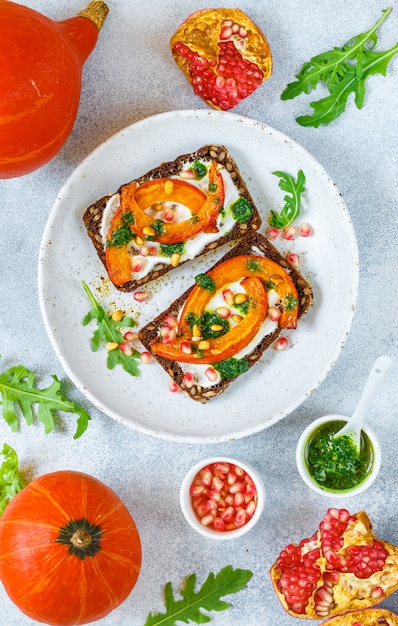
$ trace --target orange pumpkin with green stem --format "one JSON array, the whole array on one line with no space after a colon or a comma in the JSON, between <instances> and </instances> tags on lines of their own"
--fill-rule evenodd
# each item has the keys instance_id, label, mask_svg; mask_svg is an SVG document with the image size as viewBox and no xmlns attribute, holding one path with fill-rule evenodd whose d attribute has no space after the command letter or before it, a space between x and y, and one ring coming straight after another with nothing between
<instances>
[{"instance_id":1,"label":"orange pumpkin with green stem","mask_svg":"<svg viewBox=\"0 0 398 626\"><path fill-rule=\"evenodd\" d=\"M0 114L0 178L4 179L28 174L46 163L59 151L71 132L77 113L80 99L82 67L86 59L95 47L99 32L109 9L102 0L94 0L77 16L57 22L25 6L6 0L0 0L0 69L1 83Z\"/></svg>"},{"instance_id":2,"label":"orange pumpkin with green stem","mask_svg":"<svg viewBox=\"0 0 398 626\"><path fill-rule=\"evenodd\" d=\"M134 520L121 500L111 489L95 478L83 473L71 471L59 471L36 478L20 491L7 506L0 520L0 578L9 596L19 609L32 619L59 626L89 623L105 616L122 603L128 596L137 581L141 564L141 543Z\"/></svg>"}]
</instances>

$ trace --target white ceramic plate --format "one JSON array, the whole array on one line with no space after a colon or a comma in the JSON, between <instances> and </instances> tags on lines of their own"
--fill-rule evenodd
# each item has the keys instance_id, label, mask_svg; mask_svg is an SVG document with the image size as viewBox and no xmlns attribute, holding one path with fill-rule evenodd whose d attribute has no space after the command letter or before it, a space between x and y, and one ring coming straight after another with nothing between
<instances>
[{"instance_id":1,"label":"white ceramic plate","mask_svg":"<svg viewBox=\"0 0 398 626\"><path fill-rule=\"evenodd\" d=\"M358 278L358 255L355 235L348 211L334 183L316 160L302 147L280 132L262 123L230 113L207 110L190 110L165 113L145 119L124 129L101 145L80 164L61 190L49 218L42 240L39 263L39 294L41 310L48 335L66 373L83 394L100 410L109 416L141 432L168 440L201 443L219 442L243 437L269 427L298 407L328 374L342 349L351 325L356 301ZM140 366L141 374L134 378L118 367L111 371L107 369L105 347L94 353L90 347L90 339L96 327L95 321L83 328L82 321L90 306L81 284L84 280L105 308L114 307L129 311L141 326L162 311L190 284L197 273L202 272L219 257L215 255L182 266L148 287L150 299L138 305L130 294L122 294L111 285L85 231L82 221L83 212L92 202L164 161L194 150L208 143L223 143L234 157L263 217L263 234L270 209L282 210L284 193L278 187L279 179L271 173L279 169L295 176L301 167L307 180L300 220L311 223L314 235L287 243L278 240L274 243L282 252L295 251L301 256L301 271L314 287L314 305L291 334L291 348L281 352L269 349L258 364L230 386L225 393L203 405L192 400L183 393L171 393L168 388L168 377L156 362Z\"/></svg>"}]
</instances>

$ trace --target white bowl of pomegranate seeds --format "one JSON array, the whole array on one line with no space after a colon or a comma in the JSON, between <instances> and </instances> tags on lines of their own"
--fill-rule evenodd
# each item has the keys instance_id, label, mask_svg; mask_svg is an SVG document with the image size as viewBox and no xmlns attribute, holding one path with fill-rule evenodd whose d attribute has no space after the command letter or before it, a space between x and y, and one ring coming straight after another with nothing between
<instances>
[{"instance_id":1,"label":"white bowl of pomegranate seeds","mask_svg":"<svg viewBox=\"0 0 398 626\"><path fill-rule=\"evenodd\" d=\"M251 466L244 462L228 457L222 457L209 458L198 463L190 469L182 483L180 493L180 500L181 508L185 518L192 528L208 538L223 540L236 538L246 533L256 524L264 509L265 493L263 482L258 472Z\"/></svg>"}]
</instances>

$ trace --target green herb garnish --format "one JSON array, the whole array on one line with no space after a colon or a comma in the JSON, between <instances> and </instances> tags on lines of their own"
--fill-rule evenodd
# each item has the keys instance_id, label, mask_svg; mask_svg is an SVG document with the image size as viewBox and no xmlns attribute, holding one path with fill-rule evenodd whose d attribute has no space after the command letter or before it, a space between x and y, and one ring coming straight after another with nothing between
<instances>
[{"instance_id":1,"label":"green herb garnish","mask_svg":"<svg viewBox=\"0 0 398 626\"><path fill-rule=\"evenodd\" d=\"M254 272L261 272L262 268L261 264L257 259L253 258L249 258L246 263L246 266L249 271Z\"/></svg>"},{"instance_id":2,"label":"green herb garnish","mask_svg":"<svg viewBox=\"0 0 398 626\"><path fill-rule=\"evenodd\" d=\"M179 243L169 244L161 244L160 246L160 250L162 255L167 257L171 257L173 254L177 253L181 255L184 253L185 249L185 242L177 242Z\"/></svg>"},{"instance_id":3,"label":"green herb garnish","mask_svg":"<svg viewBox=\"0 0 398 626\"><path fill-rule=\"evenodd\" d=\"M1 452L4 458L4 460L0 467L0 515L3 513L6 507L16 494L26 486L26 482L22 477L19 471L18 457L16 451L11 447L5 443Z\"/></svg>"},{"instance_id":4,"label":"green herb garnish","mask_svg":"<svg viewBox=\"0 0 398 626\"><path fill-rule=\"evenodd\" d=\"M307 94L321 84L327 88L329 95L315 102L309 103L315 112L311 115L299 117L295 119L300 125L317 127L321 124L328 124L340 116L345 110L348 98L353 93L356 106L360 110L364 103L366 79L372 75L379 74L386 75L388 63L398 51L398 43L386 51L375 51L378 40L377 30L393 9L389 8L382 11L383 15L370 30L352 38L340 48L336 47L331 50L313 57L310 61L304 64L296 76L297 81L289 83L281 95L282 100L292 99L303 93Z\"/></svg>"},{"instance_id":5,"label":"green herb garnish","mask_svg":"<svg viewBox=\"0 0 398 626\"><path fill-rule=\"evenodd\" d=\"M298 301L296 297L292 295L287 295L283 300L283 304L286 311L291 311L295 309L298 304Z\"/></svg>"},{"instance_id":6,"label":"green herb garnish","mask_svg":"<svg viewBox=\"0 0 398 626\"><path fill-rule=\"evenodd\" d=\"M253 208L249 201L243 197L239 197L231 206L231 211L232 215L236 222L240 223L244 223L250 220L253 213Z\"/></svg>"},{"instance_id":7,"label":"green herb garnish","mask_svg":"<svg viewBox=\"0 0 398 626\"><path fill-rule=\"evenodd\" d=\"M77 428L74 437L79 438L85 431L91 418L85 410L74 402L68 400L61 392L61 383L56 376L52 375L53 382L47 388L39 389L35 386L35 374L22 365L10 368L0 375L0 394L2 398L2 416L14 432L18 429L20 413L24 418L27 424L32 425L35 415L39 422L43 423L46 435L55 428L54 413L59 411L78 414ZM37 412L33 409L37 404Z\"/></svg>"},{"instance_id":8,"label":"green herb garnish","mask_svg":"<svg viewBox=\"0 0 398 626\"><path fill-rule=\"evenodd\" d=\"M207 175L207 169L206 165L199 161L195 160L192 164L190 168L194 173L197 180L199 180L203 178Z\"/></svg>"},{"instance_id":9,"label":"green herb garnish","mask_svg":"<svg viewBox=\"0 0 398 626\"><path fill-rule=\"evenodd\" d=\"M214 281L209 275L205 274L198 274L195 278L195 282L202 288L208 291L213 292L215 291L215 283Z\"/></svg>"},{"instance_id":10,"label":"green herb garnish","mask_svg":"<svg viewBox=\"0 0 398 626\"><path fill-rule=\"evenodd\" d=\"M121 219L122 223L112 234L111 239L106 241L106 247L121 247L129 243L134 238L134 234L130 228L130 224L134 223L134 218L131 212L127 212L122 215Z\"/></svg>"},{"instance_id":11,"label":"green herb garnish","mask_svg":"<svg viewBox=\"0 0 398 626\"><path fill-rule=\"evenodd\" d=\"M226 566L216 575L212 572L197 592L195 591L196 581L196 575L192 574L186 578L180 592L182 599L175 600L171 583L167 583L164 592L166 611L163 613L149 614L144 626L176 626L177 622L201 624L209 622L211 618L202 612L202 609L209 611L221 611L229 608L230 604L220 598L239 591L245 588L247 583L252 578L252 572L248 570L234 569L230 566Z\"/></svg>"},{"instance_id":12,"label":"green herb garnish","mask_svg":"<svg viewBox=\"0 0 398 626\"><path fill-rule=\"evenodd\" d=\"M206 340L215 339L225 334L230 330L230 326L228 320L222 318L216 313L212 311L205 311L200 318L198 324L201 330L202 338ZM221 330L212 330L211 326L213 325L222 326Z\"/></svg>"},{"instance_id":13,"label":"green herb garnish","mask_svg":"<svg viewBox=\"0 0 398 626\"><path fill-rule=\"evenodd\" d=\"M285 204L279 215L274 211L272 211L268 221L271 226L279 229L283 229L290 225L300 214L301 202L301 194L304 192L306 179L302 170L299 169L296 180L286 172L278 171L272 173L280 178L279 185L280 189L287 192L284 198Z\"/></svg>"},{"instance_id":14,"label":"green herb garnish","mask_svg":"<svg viewBox=\"0 0 398 626\"><path fill-rule=\"evenodd\" d=\"M208 188L209 192L214 193L217 189L218 188L216 183L212 182L211 181L208 185Z\"/></svg>"},{"instance_id":15,"label":"green herb garnish","mask_svg":"<svg viewBox=\"0 0 398 626\"><path fill-rule=\"evenodd\" d=\"M213 364L214 369L216 369L222 378L227 379L231 379L236 377L248 371L249 367L247 361L243 358L240 359L233 357Z\"/></svg>"},{"instance_id":16,"label":"green herb garnish","mask_svg":"<svg viewBox=\"0 0 398 626\"><path fill-rule=\"evenodd\" d=\"M95 331L91 340L91 348L93 352L97 351L103 342L114 344L122 344L125 340L119 329L132 327L137 324L132 318L125 316L119 321L114 321L111 316L106 313L102 306L98 303L85 282L81 282L92 306L91 310L86 314L82 322L84 326L88 324L93 320L97 321L98 327ZM139 376L138 362L140 354L137 350L133 350L131 355L126 354L118 348L107 351L107 367L112 370L117 365L121 365L125 371L133 376Z\"/></svg>"}]
</instances>

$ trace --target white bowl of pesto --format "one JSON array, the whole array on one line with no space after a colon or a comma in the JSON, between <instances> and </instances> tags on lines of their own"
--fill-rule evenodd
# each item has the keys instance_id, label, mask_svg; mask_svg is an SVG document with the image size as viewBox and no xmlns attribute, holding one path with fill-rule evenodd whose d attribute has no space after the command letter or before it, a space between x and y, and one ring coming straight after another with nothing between
<instances>
[{"instance_id":1,"label":"white bowl of pesto","mask_svg":"<svg viewBox=\"0 0 398 626\"><path fill-rule=\"evenodd\" d=\"M320 494L337 498L349 497L361 493L370 487L377 477L381 463L381 452L379 443L373 431L367 426L363 427L361 433L360 452L357 451L351 439L347 436L332 438L346 423L348 418L342 415L327 415L313 421L303 432L299 439L296 450L296 461L298 470L303 480L311 489Z\"/></svg>"}]
</instances>

